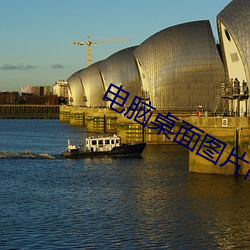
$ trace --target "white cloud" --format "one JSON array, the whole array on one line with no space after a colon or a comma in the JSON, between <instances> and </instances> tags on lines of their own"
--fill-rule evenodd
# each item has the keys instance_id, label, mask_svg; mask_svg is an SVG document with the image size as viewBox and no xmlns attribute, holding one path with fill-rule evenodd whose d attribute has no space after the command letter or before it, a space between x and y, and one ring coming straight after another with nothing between
<instances>
[{"instance_id":1,"label":"white cloud","mask_svg":"<svg viewBox=\"0 0 250 250\"><path fill-rule=\"evenodd\" d=\"M4 64L0 69L3 70L26 70L35 69L36 67L30 64L28 65L21 64L17 65L9 64Z\"/></svg>"},{"instance_id":2,"label":"white cloud","mask_svg":"<svg viewBox=\"0 0 250 250\"><path fill-rule=\"evenodd\" d=\"M61 69L65 67L61 64L59 63L58 63L54 64L53 64L51 68L54 69Z\"/></svg>"}]
</instances>

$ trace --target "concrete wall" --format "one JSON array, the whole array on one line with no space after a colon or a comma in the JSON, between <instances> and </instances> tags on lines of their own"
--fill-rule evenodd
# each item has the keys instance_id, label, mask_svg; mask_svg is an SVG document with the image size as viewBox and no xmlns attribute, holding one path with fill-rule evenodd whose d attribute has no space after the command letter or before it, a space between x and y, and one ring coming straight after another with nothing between
<instances>
[{"instance_id":1,"label":"concrete wall","mask_svg":"<svg viewBox=\"0 0 250 250\"><path fill-rule=\"evenodd\" d=\"M199 147L204 136L200 140L200 141L193 152L189 151L189 171L192 172L205 173L228 174L235 174L236 166L232 163L229 162L225 165L221 167L219 166L226 161L230 153L234 147L238 147L238 156L242 156L245 151L246 155L244 159L250 162L250 118L246 117L230 117L226 118L216 117L189 117L187 120L193 125L203 130L208 134L226 143L227 145L219 160L217 164L215 165L208 160L196 154ZM250 165L244 162L245 161L238 160L238 162L241 166L238 174L242 175L246 175L246 174L250 168ZM223 127L222 123L223 119L228 119L228 127ZM236 157L231 157L232 162L236 162ZM236 138L238 134L238 144Z\"/></svg>"}]
</instances>

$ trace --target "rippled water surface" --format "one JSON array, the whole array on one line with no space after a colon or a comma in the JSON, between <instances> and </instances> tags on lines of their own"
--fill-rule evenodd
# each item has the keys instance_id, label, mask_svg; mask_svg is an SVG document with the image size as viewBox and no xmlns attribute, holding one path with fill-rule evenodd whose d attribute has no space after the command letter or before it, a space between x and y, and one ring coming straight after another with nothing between
<instances>
[{"instance_id":1,"label":"rippled water surface","mask_svg":"<svg viewBox=\"0 0 250 250\"><path fill-rule=\"evenodd\" d=\"M188 173L188 151L180 146L147 145L143 155L142 159L113 159L109 158L95 159L66 160L61 158L60 154L64 149L69 138L75 143L80 143L86 134L84 128L70 126L55 120L0 120L0 234L0 249L232 249L236 248L245 249L250 249L250 220L249 213L250 201L249 197L250 183L231 176L207 175ZM11 156L12 152L22 155L28 152L31 156L25 157ZM37 154L47 155L53 157L37 157Z\"/></svg>"}]
</instances>

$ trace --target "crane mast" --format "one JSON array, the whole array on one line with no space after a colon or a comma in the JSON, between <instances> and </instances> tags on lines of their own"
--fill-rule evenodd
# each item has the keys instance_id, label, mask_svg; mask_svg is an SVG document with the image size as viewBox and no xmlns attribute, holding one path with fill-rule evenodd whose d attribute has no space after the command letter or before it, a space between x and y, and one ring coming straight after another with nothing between
<instances>
[{"instance_id":1,"label":"crane mast","mask_svg":"<svg viewBox=\"0 0 250 250\"><path fill-rule=\"evenodd\" d=\"M92 44L99 44L109 42L125 42L130 40L126 38L113 40L103 40L95 41L91 41L89 34L88 36L88 40L84 42L78 42L74 41L73 44L73 45L77 45L81 46L83 45L87 45L88 53L88 65L89 67L92 63L92 56L91 52L92 54L91 48Z\"/></svg>"}]
</instances>

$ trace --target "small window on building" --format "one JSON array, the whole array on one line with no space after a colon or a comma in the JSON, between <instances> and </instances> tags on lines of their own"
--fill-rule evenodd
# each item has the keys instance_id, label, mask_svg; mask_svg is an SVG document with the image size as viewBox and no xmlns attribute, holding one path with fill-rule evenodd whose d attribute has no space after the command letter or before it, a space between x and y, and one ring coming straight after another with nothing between
<instances>
[{"instance_id":1,"label":"small window on building","mask_svg":"<svg viewBox=\"0 0 250 250\"><path fill-rule=\"evenodd\" d=\"M105 144L108 145L106 144L110 144L110 140L105 140Z\"/></svg>"},{"instance_id":2,"label":"small window on building","mask_svg":"<svg viewBox=\"0 0 250 250\"><path fill-rule=\"evenodd\" d=\"M227 30L225 28L225 34L229 42L230 40L231 42L231 38Z\"/></svg>"},{"instance_id":3,"label":"small window on building","mask_svg":"<svg viewBox=\"0 0 250 250\"><path fill-rule=\"evenodd\" d=\"M97 145L97 141L96 140L92 140L92 145Z\"/></svg>"}]
</instances>

